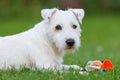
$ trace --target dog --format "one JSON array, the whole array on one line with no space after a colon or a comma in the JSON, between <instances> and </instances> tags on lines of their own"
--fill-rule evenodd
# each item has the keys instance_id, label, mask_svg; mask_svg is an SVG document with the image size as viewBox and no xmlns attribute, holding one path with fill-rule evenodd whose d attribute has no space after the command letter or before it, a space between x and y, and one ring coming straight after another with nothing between
<instances>
[{"instance_id":1,"label":"dog","mask_svg":"<svg viewBox=\"0 0 120 80\"><path fill-rule=\"evenodd\" d=\"M45 9L41 10L41 15L43 19L40 23L37 24L32 28L24 32L17 34L8 36L0 37L0 69L10 69L14 66L16 69L20 69L22 65L28 68L29 68L46 69L62 69L62 68L66 69L73 68L77 69L80 67L76 65L66 65L62 64L63 62L63 58L64 54L68 51L74 51L78 49L80 45L81 41L80 40L81 32L80 25L84 16L84 10L82 9L76 9L60 10L56 8L51 8L53 9Z\"/></svg>"}]
</instances>

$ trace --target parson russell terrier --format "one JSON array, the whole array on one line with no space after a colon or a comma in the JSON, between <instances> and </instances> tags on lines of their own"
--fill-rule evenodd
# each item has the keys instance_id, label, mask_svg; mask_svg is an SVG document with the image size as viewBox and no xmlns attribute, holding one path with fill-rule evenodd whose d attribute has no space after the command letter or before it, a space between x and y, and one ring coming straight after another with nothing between
<instances>
[{"instance_id":1,"label":"parson russell terrier","mask_svg":"<svg viewBox=\"0 0 120 80\"><path fill-rule=\"evenodd\" d=\"M31 68L43 69L41 68L48 69L62 69L62 68L66 69L73 68L77 69L80 67L76 65L64 65L62 64L63 60L63 55L64 55L66 51L74 51L79 48L80 44L80 38L81 34L80 24L78 23L82 23L82 20L84 16L84 10L82 9L69 9L64 11L56 8L52 8L54 9L45 9L41 10L41 15L43 19L44 20L37 24L33 27L33 28L21 33L14 35L2 37L0 37L0 69L10 69L14 66L17 70L18 69L22 66L29 68L33 67Z\"/></svg>"}]
</instances>

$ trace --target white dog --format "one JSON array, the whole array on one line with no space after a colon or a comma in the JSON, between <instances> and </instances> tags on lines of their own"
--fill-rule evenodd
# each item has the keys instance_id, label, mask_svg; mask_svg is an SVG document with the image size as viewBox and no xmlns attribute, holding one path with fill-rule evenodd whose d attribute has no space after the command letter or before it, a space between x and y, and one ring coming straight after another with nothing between
<instances>
[{"instance_id":1,"label":"white dog","mask_svg":"<svg viewBox=\"0 0 120 80\"><path fill-rule=\"evenodd\" d=\"M0 69L4 69L3 68L7 69L12 67L13 66L17 69L18 69L22 66L35 68L40 69L44 68L46 69L50 68L51 69L56 69L54 68L61 69L64 67L64 68L67 69L71 67L74 68L79 68L79 66L75 65L62 65L63 59L62 61L63 56L66 51L73 51L77 49L80 45L80 35L81 31L80 27L79 22L82 23L82 20L84 16L84 10L82 9L69 9L65 11L56 9L57 8L52 8L54 9L44 9L41 11L41 15L44 20L41 22L35 25L35 27L29 30L15 35L3 37L0 37Z\"/></svg>"}]
</instances>

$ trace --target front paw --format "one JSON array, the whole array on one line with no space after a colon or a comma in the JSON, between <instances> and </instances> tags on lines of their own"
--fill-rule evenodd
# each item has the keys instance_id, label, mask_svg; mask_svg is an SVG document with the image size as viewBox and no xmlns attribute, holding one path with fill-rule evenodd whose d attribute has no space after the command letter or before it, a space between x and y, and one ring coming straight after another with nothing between
<instances>
[{"instance_id":1,"label":"front paw","mask_svg":"<svg viewBox=\"0 0 120 80\"><path fill-rule=\"evenodd\" d=\"M62 65L62 68L66 70L70 70L68 69L72 68L76 70L81 68L77 65Z\"/></svg>"},{"instance_id":2,"label":"front paw","mask_svg":"<svg viewBox=\"0 0 120 80\"><path fill-rule=\"evenodd\" d=\"M70 65L70 68L77 69L75 70L80 69L80 66L76 65Z\"/></svg>"}]
</instances>

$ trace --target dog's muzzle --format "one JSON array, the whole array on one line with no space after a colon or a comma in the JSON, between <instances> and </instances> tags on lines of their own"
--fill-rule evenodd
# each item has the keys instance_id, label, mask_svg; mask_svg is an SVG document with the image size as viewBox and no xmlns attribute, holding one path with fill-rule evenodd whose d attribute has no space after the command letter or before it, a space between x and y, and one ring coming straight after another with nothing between
<instances>
[{"instance_id":1,"label":"dog's muzzle","mask_svg":"<svg viewBox=\"0 0 120 80\"><path fill-rule=\"evenodd\" d=\"M67 48L70 49L74 46L75 42L74 39L70 38L71 39L67 39L66 42Z\"/></svg>"}]
</instances>

